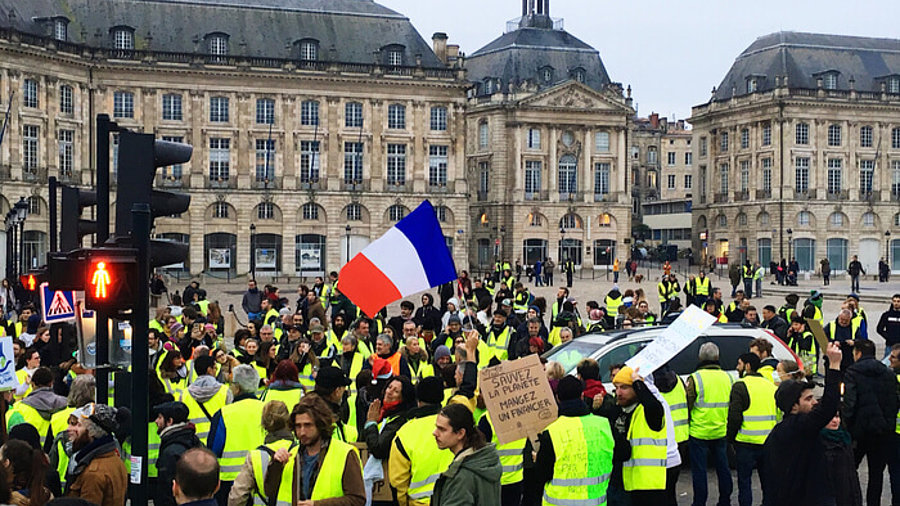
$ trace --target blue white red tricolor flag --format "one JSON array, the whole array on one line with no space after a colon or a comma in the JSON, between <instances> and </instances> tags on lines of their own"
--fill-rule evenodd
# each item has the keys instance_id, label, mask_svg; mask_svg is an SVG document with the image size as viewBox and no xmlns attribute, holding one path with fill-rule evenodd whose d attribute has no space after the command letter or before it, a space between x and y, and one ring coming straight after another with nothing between
<instances>
[{"instance_id":1,"label":"blue white red tricolor flag","mask_svg":"<svg viewBox=\"0 0 900 506\"><path fill-rule=\"evenodd\" d=\"M400 299L457 279L455 266L432 205L427 199L412 212L349 261L340 271L338 289L368 316L373 317L385 306Z\"/></svg>"}]
</instances>

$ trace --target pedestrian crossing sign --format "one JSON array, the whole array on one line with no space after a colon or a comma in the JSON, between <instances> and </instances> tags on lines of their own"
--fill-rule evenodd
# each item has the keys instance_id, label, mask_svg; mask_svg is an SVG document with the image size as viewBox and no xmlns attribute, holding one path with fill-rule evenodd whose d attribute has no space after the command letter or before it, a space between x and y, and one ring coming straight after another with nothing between
<instances>
[{"instance_id":1,"label":"pedestrian crossing sign","mask_svg":"<svg viewBox=\"0 0 900 506\"><path fill-rule=\"evenodd\" d=\"M47 282L40 284L41 299L44 323L53 323L72 320L75 320L75 291L52 290Z\"/></svg>"}]
</instances>

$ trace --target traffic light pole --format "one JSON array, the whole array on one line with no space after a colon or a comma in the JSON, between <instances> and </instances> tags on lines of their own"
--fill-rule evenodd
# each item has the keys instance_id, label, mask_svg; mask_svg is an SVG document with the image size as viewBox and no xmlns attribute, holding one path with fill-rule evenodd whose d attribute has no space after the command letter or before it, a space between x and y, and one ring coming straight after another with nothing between
<instances>
[{"instance_id":1,"label":"traffic light pole","mask_svg":"<svg viewBox=\"0 0 900 506\"><path fill-rule=\"evenodd\" d=\"M132 241L137 252L138 268L138 296L132 312L132 379L131 384L132 414L132 428L131 432L132 444L132 471L137 463L140 470L139 483L132 481L131 504L148 504L147 466L148 462L148 436L147 425L149 418L149 389L148 385L149 367L149 350L148 343L150 294L149 290L150 236L151 213L149 203L135 203L132 208Z\"/></svg>"},{"instance_id":2,"label":"traffic light pole","mask_svg":"<svg viewBox=\"0 0 900 506\"><path fill-rule=\"evenodd\" d=\"M56 177L51 176L49 179L49 211L50 215L49 220L50 248L50 252L56 252L58 248L57 205L57 189L58 185Z\"/></svg>"},{"instance_id":3,"label":"traffic light pole","mask_svg":"<svg viewBox=\"0 0 900 506\"><path fill-rule=\"evenodd\" d=\"M110 187L110 163L109 140L111 132L118 131L117 125L110 121L109 115L101 114L96 117L97 142L96 149L97 171L96 175L97 193L97 227L96 244L101 246L109 239ZM108 313L102 310L96 310L96 336L97 368L95 372L97 388L97 403L108 404L108 390L109 372L108 368L109 342Z\"/></svg>"}]
</instances>

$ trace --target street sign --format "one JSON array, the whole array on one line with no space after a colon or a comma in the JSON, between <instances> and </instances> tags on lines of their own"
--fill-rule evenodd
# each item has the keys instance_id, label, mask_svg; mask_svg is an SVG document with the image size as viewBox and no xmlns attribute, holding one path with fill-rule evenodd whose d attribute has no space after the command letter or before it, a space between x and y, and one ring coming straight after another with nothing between
<instances>
[{"instance_id":1,"label":"street sign","mask_svg":"<svg viewBox=\"0 0 900 506\"><path fill-rule=\"evenodd\" d=\"M47 323L54 323L71 320L75 320L75 291L70 291L54 290L49 287L49 283L45 282L40 285L41 304L43 312L43 320Z\"/></svg>"}]
</instances>

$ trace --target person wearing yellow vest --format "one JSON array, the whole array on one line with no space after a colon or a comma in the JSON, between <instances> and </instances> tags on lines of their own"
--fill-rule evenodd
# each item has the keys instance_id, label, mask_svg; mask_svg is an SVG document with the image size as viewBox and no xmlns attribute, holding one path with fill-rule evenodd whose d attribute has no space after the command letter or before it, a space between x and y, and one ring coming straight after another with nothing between
<instances>
[{"instance_id":1,"label":"person wearing yellow vest","mask_svg":"<svg viewBox=\"0 0 900 506\"><path fill-rule=\"evenodd\" d=\"M269 325L274 327L280 319L280 316L278 311L273 305L271 300L267 298L263 298L260 304L262 319L261 318L262 325Z\"/></svg>"},{"instance_id":2,"label":"person wearing yellow vest","mask_svg":"<svg viewBox=\"0 0 900 506\"><path fill-rule=\"evenodd\" d=\"M448 468L438 476L430 503L435 506L501 506L501 485L502 469L499 457L494 445L486 442L483 434L475 428L473 413L465 405L452 404L443 408L436 418L433 433L439 449L452 451L454 457Z\"/></svg>"},{"instance_id":3,"label":"person wearing yellow vest","mask_svg":"<svg viewBox=\"0 0 900 506\"><path fill-rule=\"evenodd\" d=\"M67 430L73 453L73 460L77 461L77 465L71 465L68 471L66 496L78 498L93 504L108 506L125 504L128 485L128 476L126 468L121 458L119 447L115 437L119 433L124 414L113 407L103 404L89 403L71 413Z\"/></svg>"},{"instance_id":4,"label":"person wearing yellow vest","mask_svg":"<svg viewBox=\"0 0 900 506\"><path fill-rule=\"evenodd\" d=\"M583 382L574 376L567 376L558 381L557 396L559 417L538 435L539 447L534 463L533 482L524 483L525 498L532 496L535 504L540 496L543 505L593 504L597 505L606 504L609 484L613 470L613 454L615 445L609 421L605 418L593 415L583 401ZM530 441L525 444L525 455L530 455L533 449Z\"/></svg>"},{"instance_id":5,"label":"person wearing yellow vest","mask_svg":"<svg viewBox=\"0 0 900 506\"><path fill-rule=\"evenodd\" d=\"M494 310L492 324L488 329L485 341L490 349L490 353L483 353L479 358L479 367L485 367L492 357L496 357L500 361L507 361L510 357L509 348L511 343L514 339L514 334L515 330L507 324L507 313L500 309Z\"/></svg>"},{"instance_id":6,"label":"person wearing yellow vest","mask_svg":"<svg viewBox=\"0 0 900 506\"><path fill-rule=\"evenodd\" d=\"M174 480L176 462L189 449L203 446L196 433L195 427L188 420L189 415L187 406L183 403L176 401L155 405L151 410L150 416L155 422L160 440L159 456L156 462L158 481L160 485L159 495L154 498L154 504L167 505L175 504L171 488L164 485L170 484Z\"/></svg>"},{"instance_id":7,"label":"person wearing yellow vest","mask_svg":"<svg viewBox=\"0 0 900 506\"><path fill-rule=\"evenodd\" d=\"M299 377L299 373L296 364L289 360L282 360L277 365L271 376L271 381L268 382L265 389L260 394L260 399L264 404L274 400L283 401L288 409L292 410L306 392L312 389L313 384L309 383L309 390L305 387Z\"/></svg>"},{"instance_id":8,"label":"person wearing yellow vest","mask_svg":"<svg viewBox=\"0 0 900 506\"><path fill-rule=\"evenodd\" d=\"M405 344L400 351L408 364L410 369L412 383L415 385L423 378L436 375L433 365L429 361L428 353L421 346L420 340L417 335L409 335L405 340ZM410 325L415 325L410 322L404 323L404 330L406 331Z\"/></svg>"},{"instance_id":9,"label":"person wearing yellow vest","mask_svg":"<svg viewBox=\"0 0 900 506\"><path fill-rule=\"evenodd\" d=\"M757 371L761 377L775 384L776 369L778 365L778 360L772 357L773 344L764 338L756 338L749 343L749 351L760 358L760 365ZM774 314L774 311L769 311L770 314ZM774 309L771 305L766 307Z\"/></svg>"},{"instance_id":10,"label":"person wearing yellow vest","mask_svg":"<svg viewBox=\"0 0 900 506\"><path fill-rule=\"evenodd\" d=\"M729 504L733 488L732 478L727 459L727 418L732 379L728 373L722 370L719 364L719 348L715 343L707 342L700 345L698 369L690 375L686 383L686 394L690 414L689 447L695 504L706 504L708 492L706 466L708 454L712 453L718 478L719 504Z\"/></svg>"},{"instance_id":11,"label":"person wearing yellow vest","mask_svg":"<svg viewBox=\"0 0 900 506\"><path fill-rule=\"evenodd\" d=\"M753 505L752 476L753 468L757 469L763 496L762 504L770 504L768 472L765 462L764 444L769 434L778 421L778 409L775 402L776 387L773 383L760 375L758 371L761 362L756 354L747 352L738 358L737 369L741 378L734 383L731 391L728 411L727 438L733 445L736 453L738 492L738 502L740 506L749 506Z\"/></svg>"},{"instance_id":12,"label":"person wearing yellow vest","mask_svg":"<svg viewBox=\"0 0 900 506\"><path fill-rule=\"evenodd\" d=\"M188 372L181 352L176 349L167 352L161 360L157 373L165 388L166 393L173 395L173 397L178 397L181 391L187 388L187 376Z\"/></svg>"},{"instance_id":13,"label":"person wearing yellow vest","mask_svg":"<svg viewBox=\"0 0 900 506\"><path fill-rule=\"evenodd\" d=\"M247 451L262 444L265 436L260 424L262 410L264 403L258 400L255 395L260 381L258 372L250 365L243 364L236 367L233 372L232 390L234 395L234 401L221 408L218 414L214 415L206 445L216 456L219 461L221 486L215 497L221 504L226 501L233 482L237 476Z\"/></svg>"},{"instance_id":14,"label":"person wearing yellow vest","mask_svg":"<svg viewBox=\"0 0 900 506\"><path fill-rule=\"evenodd\" d=\"M700 270L698 275L694 280L694 287L693 292L694 300L694 304L702 308L712 292L711 283L704 270Z\"/></svg>"},{"instance_id":15,"label":"person wearing yellow vest","mask_svg":"<svg viewBox=\"0 0 900 506\"><path fill-rule=\"evenodd\" d=\"M50 447L49 456L50 466L59 473L61 488L65 489L68 466L70 459L70 448L67 452L68 436L67 432L69 417L76 409L93 402L95 398L96 382L93 375L83 374L75 377L70 387L67 407L53 414L50 421L50 436L52 440Z\"/></svg>"},{"instance_id":16,"label":"person wearing yellow vest","mask_svg":"<svg viewBox=\"0 0 900 506\"><path fill-rule=\"evenodd\" d=\"M443 399L443 384L439 377L431 376L421 380L416 386L417 407L408 413L408 421L400 427L392 441L388 460L389 468L388 476L391 486L396 490L398 503L407 506L424 506L429 504L435 482L440 473L448 467L453 458L452 451L439 449L432 433Z\"/></svg>"},{"instance_id":17,"label":"person wearing yellow vest","mask_svg":"<svg viewBox=\"0 0 900 506\"><path fill-rule=\"evenodd\" d=\"M317 396L306 396L292 411L291 418L295 436L299 444L292 449L280 448L274 454L265 473L264 484L265 497L277 499L277 504L309 506L327 499L342 498L341 504L352 506L361 506L367 502L360 458L356 448L333 437L334 419L332 412L323 399Z\"/></svg>"},{"instance_id":18,"label":"person wearing yellow vest","mask_svg":"<svg viewBox=\"0 0 900 506\"><path fill-rule=\"evenodd\" d=\"M16 377L19 383L14 392L14 400L18 402L25 398L32 390L31 377L41 365L41 360L39 352L32 348L27 348L19 361L19 367L16 371Z\"/></svg>"},{"instance_id":19,"label":"person wearing yellow vest","mask_svg":"<svg viewBox=\"0 0 900 506\"><path fill-rule=\"evenodd\" d=\"M806 320L795 311L792 315L791 325L788 330L786 342L791 349L801 360L803 368L803 372L807 377L811 377L817 373L821 351L818 344L811 331L807 330Z\"/></svg>"},{"instance_id":20,"label":"person wearing yellow vest","mask_svg":"<svg viewBox=\"0 0 900 506\"><path fill-rule=\"evenodd\" d=\"M861 320L854 320L852 311L848 309L842 309L835 320L825 325L824 330L829 342L837 342L841 347L843 355L841 366L842 372L853 363L853 346L854 342L865 338L861 336L860 327Z\"/></svg>"},{"instance_id":21,"label":"person wearing yellow vest","mask_svg":"<svg viewBox=\"0 0 900 506\"><path fill-rule=\"evenodd\" d=\"M270 401L265 404L262 411L261 424L266 433L263 444L254 449L249 450L239 473L235 480L228 497L228 504L244 506L250 503L257 504L269 504L264 491L264 482L265 472L272 458L277 450L283 448L291 449L296 443L290 425L290 413L285 403L278 401Z\"/></svg>"},{"instance_id":22,"label":"person wearing yellow vest","mask_svg":"<svg viewBox=\"0 0 900 506\"><path fill-rule=\"evenodd\" d=\"M31 377L32 392L22 400L15 403L6 413L6 420L7 430L11 429L17 425L25 423L31 425L36 429L40 439L42 448L50 431L52 415L57 412L67 407L67 398L57 395L52 391L53 375L49 368L39 367Z\"/></svg>"},{"instance_id":23,"label":"person wearing yellow vest","mask_svg":"<svg viewBox=\"0 0 900 506\"><path fill-rule=\"evenodd\" d=\"M349 402L350 396L347 395L348 387L353 383L339 368L331 366L324 366L318 371L316 378L315 389L311 395L317 395L322 398L331 409L335 417L335 429L333 437L347 443L352 443L358 441L358 430L355 423L350 423L351 410L355 410L355 394L353 398L353 403Z\"/></svg>"},{"instance_id":24,"label":"person wearing yellow vest","mask_svg":"<svg viewBox=\"0 0 900 506\"><path fill-rule=\"evenodd\" d=\"M387 361L390 365L393 376L402 376L408 379L412 376L406 357L401 354L399 350L393 352L393 340L391 336L387 334L379 334L375 341L376 358Z\"/></svg>"},{"instance_id":25,"label":"person wearing yellow vest","mask_svg":"<svg viewBox=\"0 0 900 506\"><path fill-rule=\"evenodd\" d=\"M717 305L715 300L709 298L703 306L704 311L711 315L715 317L717 323L727 323L728 321L727 317L719 309Z\"/></svg>"},{"instance_id":26,"label":"person wearing yellow vest","mask_svg":"<svg viewBox=\"0 0 900 506\"><path fill-rule=\"evenodd\" d=\"M623 295L616 285L614 286L605 297L604 302L607 318L614 322L619 313L619 309L623 301Z\"/></svg>"},{"instance_id":27,"label":"person wearing yellow vest","mask_svg":"<svg viewBox=\"0 0 900 506\"><path fill-rule=\"evenodd\" d=\"M221 408L232 401L232 393L228 386L216 381L216 364L215 359L208 355L202 355L195 358L193 364L198 376L176 399L186 405L189 411L188 421L195 426L197 437L204 441L208 436L212 420Z\"/></svg>"},{"instance_id":28,"label":"person wearing yellow vest","mask_svg":"<svg viewBox=\"0 0 900 506\"><path fill-rule=\"evenodd\" d=\"M665 401L666 407L669 415L666 420L669 456L668 461L666 479L666 505L678 504L676 488L682 465L682 456L688 454L689 424L689 416L684 382L668 365L664 365L653 372L654 385L660 394L656 397Z\"/></svg>"},{"instance_id":29,"label":"person wearing yellow vest","mask_svg":"<svg viewBox=\"0 0 900 506\"><path fill-rule=\"evenodd\" d=\"M900 388L900 344L893 344L888 350L888 355L890 367L896 376L898 384L898 388ZM895 432L898 436L896 437L900 438L900 411L898 411L895 427Z\"/></svg>"},{"instance_id":30,"label":"person wearing yellow vest","mask_svg":"<svg viewBox=\"0 0 900 506\"><path fill-rule=\"evenodd\" d=\"M668 455L668 445L665 408L636 370L626 366L620 369L612 379L615 389L616 403L620 409L618 416L612 422L616 444L613 460L614 467L610 490L611 497L619 497L624 491L633 506L665 504Z\"/></svg>"}]
</instances>

